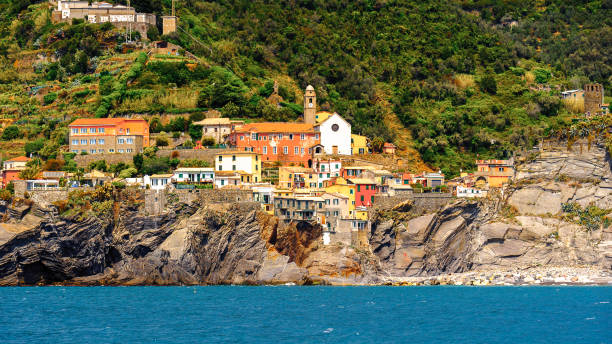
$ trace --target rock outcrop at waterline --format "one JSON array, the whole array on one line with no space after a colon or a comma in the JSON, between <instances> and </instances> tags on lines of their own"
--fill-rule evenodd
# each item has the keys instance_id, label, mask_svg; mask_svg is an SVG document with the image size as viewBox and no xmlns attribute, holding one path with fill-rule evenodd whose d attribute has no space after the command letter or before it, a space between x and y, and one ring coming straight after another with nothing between
<instances>
[{"instance_id":1,"label":"rock outcrop at waterline","mask_svg":"<svg viewBox=\"0 0 612 344\"><path fill-rule=\"evenodd\" d=\"M540 157L519 167L518 179L501 194L492 193L488 199L454 201L439 211L427 214L415 213L409 205L380 210L373 216L368 249L333 244L325 247L322 243L320 227L308 223L285 225L263 211L255 203L209 204L199 201L172 204L162 215L147 215L131 202L117 201L113 210L100 217L78 215L60 216L57 207L24 201L12 204L0 203L0 285L64 284L77 285L263 284L286 283L372 284L423 281L428 284L430 277L454 274L458 279L443 277L444 283L467 283L471 278L481 284L493 280L505 283L589 282L594 279L576 275L586 270L612 282L612 226L606 226L605 215L595 221L583 213L569 214L562 210L562 204L574 203L584 208L610 209L612 174L604 151L596 146L590 151L583 154L560 152L543 152Z\"/></svg>"}]
</instances>

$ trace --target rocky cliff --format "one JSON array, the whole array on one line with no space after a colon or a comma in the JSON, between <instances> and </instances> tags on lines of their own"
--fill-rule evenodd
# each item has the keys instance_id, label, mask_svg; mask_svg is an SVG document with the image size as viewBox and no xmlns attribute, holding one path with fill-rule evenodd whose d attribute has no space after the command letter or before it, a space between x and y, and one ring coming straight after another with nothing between
<instances>
[{"instance_id":1,"label":"rocky cliff","mask_svg":"<svg viewBox=\"0 0 612 344\"><path fill-rule=\"evenodd\" d=\"M350 246L322 244L320 227L308 224L283 225L274 217L261 212L258 205L253 203L209 204L196 201L189 203L174 202L162 215L148 216L132 202L116 201L113 210L100 216L60 215L58 207L25 201L0 204L0 285L49 284L70 284L74 285L199 284L325 283L336 284L421 283L519 284L524 283L607 283L612 280L612 228L609 224L609 210L612 206L612 175L608 158L601 147L584 152L544 151L536 158L519 166L516 180L502 193L491 192L487 199L454 201L439 211L427 214L413 212L409 205L380 210L374 214L369 235L370 249L361 249Z\"/></svg>"},{"instance_id":2,"label":"rocky cliff","mask_svg":"<svg viewBox=\"0 0 612 344\"><path fill-rule=\"evenodd\" d=\"M374 217L370 240L373 254L377 255L384 270L394 277L417 277L456 274L460 281L481 278L503 283L546 282L565 283L595 281L605 283L612 280L612 227L610 223L610 211L612 207L612 177L609 158L602 147L594 146L589 151L569 152L558 148L552 151L543 151L533 160L519 166L516 179L502 194L492 193L487 199L457 201L439 212L420 216L405 212L381 211ZM404 279L417 282L423 278Z\"/></svg>"}]
</instances>

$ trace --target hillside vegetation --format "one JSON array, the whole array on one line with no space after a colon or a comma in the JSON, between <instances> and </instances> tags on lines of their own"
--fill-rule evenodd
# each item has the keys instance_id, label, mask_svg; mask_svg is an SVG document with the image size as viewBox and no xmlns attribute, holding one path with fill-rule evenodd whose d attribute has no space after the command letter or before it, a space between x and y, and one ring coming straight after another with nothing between
<instances>
[{"instance_id":1,"label":"hillside vegetation","mask_svg":"<svg viewBox=\"0 0 612 344\"><path fill-rule=\"evenodd\" d=\"M204 110L215 108L230 117L282 121L298 119L301 109L301 91L308 83L316 87L320 109L337 111L353 124L353 132L398 143L403 150L416 148L426 162L451 176L473 167L475 157L508 157L514 152L533 146L539 139L569 128L580 111L563 105L558 98L559 90L581 87L585 82L600 82L609 90L612 72L610 61L612 34L610 27L612 1L404 1L382 0L341 1L177 1L180 31L165 38L200 57L196 67L190 61L141 56L125 47L123 32L109 25L51 24L47 2L32 4L27 1L0 0L0 103L3 117L17 119L26 133L19 138L24 142L52 136L41 123L55 119L59 128L75 116L116 116L131 113L189 113L197 119ZM139 11L167 13L171 1L132 1ZM58 60L36 62L28 72L19 64L36 52L46 52ZM53 85L53 92L32 99L25 85ZM273 79L279 82L280 108L270 101ZM190 122L186 122L170 130L188 131ZM398 119L404 130L389 125L390 119Z\"/></svg>"}]
</instances>

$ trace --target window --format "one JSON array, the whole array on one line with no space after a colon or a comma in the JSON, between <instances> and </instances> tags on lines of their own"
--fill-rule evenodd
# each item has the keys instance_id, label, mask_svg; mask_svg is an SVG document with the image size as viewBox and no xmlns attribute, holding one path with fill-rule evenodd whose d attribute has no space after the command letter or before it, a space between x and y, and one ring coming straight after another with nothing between
<instances>
[{"instance_id":1,"label":"window","mask_svg":"<svg viewBox=\"0 0 612 344\"><path fill-rule=\"evenodd\" d=\"M222 171L222 165L219 165L217 169L218 171Z\"/></svg>"},{"instance_id":2,"label":"window","mask_svg":"<svg viewBox=\"0 0 612 344\"><path fill-rule=\"evenodd\" d=\"M105 128L99 128L98 131L100 133L104 133L105 132Z\"/></svg>"},{"instance_id":3,"label":"window","mask_svg":"<svg viewBox=\"0 0 612 344\"><path fill-rule=\"evenodd\" d=\"M361 202L364 202L364 195L362 195L360 196Z\"/></svg>"},{"instance_id":4,"label":"window","mask_svg":"<svg viewBox=\"0 0 612 344\"><path fill-rule=\"evenodd\" d=\"M128 138L127 140L126 138L127 144L133 144L134 142L133 138Z\"/></svg>"},{"instance_id":5,"label":"window","mask_svg":"<svg viewBox=\"0 0 612 344\"><path fill-rule=\"evenodd\" d=\"M98 144L101 145L105 144L105 139L98 139Z\"/></svg>"},{"instance_id":6,"label":"window","mask_svg":"<svg viewBox=\"0 0 612 344\"><path fill-rule=\"evenodd\" d=\"M235 171L236 171L236 165L232 165L232 170Z\"/></svg>"},{"instance_id":7,"label":"window","mask_svg":"<svg viewBox=\"0 0 612 344\"><path fill-rule=\"evenodd\" d=\"M91 149L90 152L90 153L95 154L96 152L96 150L95 149Z\"/></svg>"},{"instance_id":8,"label":"window","mask_svg":"<svg viewBox=\"0 0 612 344\"><path fill-rule=\"evenodd\" d=\"M104 153L104 149L99 149L98 152L100 153Z\"/></svg>"},{"instance_id":9,"label":"window","mask_svg":"<svg viewBox=\"0 0 612 344\"><path fill-rule=\"evenodd\" d=\"M289 140L293 140L293 134L289 134Z\"/></svg>"},{"instance_id":10,"label":"window","mask_svg":"<svg viewBox=\"0 0 612 344\"><path fill-rule=\"evenodd\" d=\"M81 133L87 133L87 128L81 128Z\"/></svg>"},{"instance_id":11,"label":"window","mask_svg":"<svg viewBox=\"0 0 612 344\"><path fill-rule=\"evenodd\" d=\"M318 140L319 138L319 134L317 134L319 133L315 134L315 140Z\"/></svg>"},{"instance_id":12,"label":"window","mask_svg":"<svg viewBox=\"0 0 612 344\"><path fill-rule=\"evenodd\" d=\"M96 133L97 131L97 129L95 128L90 128L90 133Z\"/></svg>"},{"instance_id":13,"label":"window","mask_svg":"<svg viewBox=\"0 0 612 344\"><path fill-rule=\"evenodd\" d=\"M73 153L77 153L80 151L76 150L72 150Z\"/></svg>"},{"instance_id":14,"label":"window","mask_svg":"<svg viewBox=\"0 0 612 344\"><path fill-rule=\"evenodd\" d=\"M222 158L221 154L218 158L218 161L221 162L222 162Z\"/></svg>"},{"instance_id":15,"label":"window","mask_svg":"<svg viewBox=\"0 0 612 344\"><path fill-rule=\"evenodd\" d=\"M258 155L255 155L255 161L258 161Z\"/></svg>"},{"instance_id":16,"label":"window","mask_svg":"<svg viewBox=\"0 0 612 344\"><path fill-rule=\"evenodd\" d=\"M327 178L330 178L330 173L327 173Z\"/></svg>"},{"instance_id":17,"label":"window","mask_svg":"<svg viewBox=\"0 0 612 344\"><path fill-rule=\"evenodd\" d=\"M114 149L110 148L112 149L109 149L109 153L114 153Z\"/></svg>"},{"instance_id":18,"label":"window","mask_svg":"<svg viewBox=\"0 0 612 344\"><path fill-rule=\"evenodd\" d=\"M236 161L236 157L234 154L232 157L232 161Z\"/></svg>"},{"instance_id":19,"label":"window","mask_svg":"<svg viewBox=\"0 0 612 344\"><path fill-rule=\"evenodd\" d=\"M120 149L119 148L118 153L124 153L124 149Z\"/></svg>"},{"instance_id":20,"label":"window","mask_svg":"<svg viewBox=\"0 0 612 344\"><path fill-rule=\"evenodd\" d=\"M374 201L374 196L371 196L371 198L370 202L373 203Z\"/></svg>"},{"instance_id":21,"label":"window","mask_svg":"<svg viewBox=\"0 0 612 344\"><path fill-rule=\"evenodd\" d=\"M72 145L78 145L79 141L80 140L72 140Z\"/></svg>"},{"instance_id":22,"label":"window","mask_svg":"<svg viewBox=\"0 0 612 344\"><path fill-rule=\"evenodd\" d=\"M350 193L351 195L355 192L354 191L353 189L350 189Z\"/></svg>"},{"instance_id":23,"label":"window","mask_svg":"<svg viewBox=\"0 0 612 344\"><path fill-rule=\"evenodd\" d=\"M239 138L240 136L240 140L244 140L244 135L240 135Z\"/></svg>"},{"instance_id":24,"label":"window","mask_svg":"<svg viewBox=\"0 0 612 344\"><path fill-rule=\"evenodd\" d=\"M263 140L267 140L267 136L262 136Z\"/></svg>"},{"instance_id":25,"label":"window","mask_svg":"<svg viewBox=\"0 0 612 344\"><path fill-rule=\"evenodd\" d=\"M120 138L117 140L118 145L119 144L124 144L125 140L126 139Z\"/></svg>"},{"instance_id":26,"label":"window","mask_svg":"<svg viewBox=\"0 0 612 344\"><path fill-rule=\"evenodd\" d=\"M130 149L126 149L126 153L132 153L133 151L131 148Z\"/></svg>"},{"instance_id":27,"label":"window","mask_svg":"<svg viewBox=\"0 0 612 344\"><path fill-rule=\"evenodd\" d=\"M294 153L295 155L299 154L299 147L294 147Z\"/></svg>"},{"instance_id":28,"label":"window","mask_svg":"<svg viewBox=\"0 0 612 344\"><path fill-rule=\"evenodd\" d=\"M301 140L305 140L305 134L301 134L300 137Z\"/></svg>"},{"instance_id":29,"label":"window","mask_svg":"<svg viewBox=\"0 0 612 344\"><path fill-rule=\"evenodd\" d=\"M257 140L257 133L252 133L251 135L251 139L256 140Z\"/></svg>"},{"instance_id":30,"label":"window","mask_svg":"<svg viewBox=\"0 0 612 344\"><path fill-rule=\"evenodd\" d=\"M92 145L95 145L96 143L96 139L90 139L89 143Z\"/></svg>"},{"instance_id":31,"label":"window","mask_svg":"<svg viewBox=\"0 0 612 344\"><path fill-rule=\"evenodd\" d=\"M325 172L325 165L321 165L321 171L324 172Z\"/></svg>"},{"instance_id":32,"label":"window","mask_svg":"<svg viewBox=\"0 0 612 344\"><path fill-rule=\"evenodd\" d=\"M304 154L305 153L305 149L303 148L301 148L301 153Z\"/></svg>"},{"instance_id":33,"label":"window","mask_svg":"<svg viewBox=\"0 0 612 344\"><path fill-rule=\"evenodd\" d=\"M183 174L181 173L179 173L179 178L183 178Z\"/></svg>"},{"instance_id":34,"label":"window","mask_svg":"<svg viewBox=\"0 0 612 344\"><path fill-rule=\"evenodd\" d=\"M338 199L334 199L333 202L334 205L339 205L339 200Z\"/></svg>"},{"instance_id":35,"label":"window","mask_svg":"<svg viewBox=\"0 0 612 344\"><path fill-rule=\"evenodd\" d=\"M77 134L78 132L78 128L72 128L72 134Z\"/></svg>"},{"instance_id":36,"label":"window","mask_svg":"<svg viewBox=\"0 0 612 344\"><path fill-rule=\"evenodd\" d=\"M79 142L81 142L81 145L86 145L88 141L85 139L83 139Z\"/></svg>"},{"instance_id":37,"label":"window","mask_svg":"<svg viewBox=\"0 0 612 344\"><path fill-rule=\"evenodd\" d=\"M331 128L332 130L332 131L336 132L340 129L339 128L338 124L333 124Z\"/></svg>"},{"instance_id":38,"label":"window","mask_svg":"<svg viewBox=\"0 0 612 344\"><path fill-rule=\"evenodd\" d=\"M365 188L367 190L369 190L369 185L366 185Z\"/></svg>"},{"instance_id":39,"label":"window","mask_svg":"<svg viewBox=\"0 0 612 344\"><path fill-rule=\"evenodd\" d=\"M269 135L268 138L271 142L273 139L273 135Z\"/></svg>"},{"instance_id":40,"label":"window","mask_svg":"<svg viewBox=\"0 0 612 344\"><path fill-rule=\"evenodd\" d=\"M321 172L319 175L319 178L323 178L323 174Z\"/></svg>"},{"instance_id":41,"label":"window","mask_svg":"<svg viewBox=\"0 0 612 344\"><path fill-rule=\"evenodd\" d=\"M337 164L335 164L335 169L339 169L339 165Z\"/></svg>"},{"instance_id":42,"label":"window","mask_svg":"<svg viewBox=\"0 0 612 344\"><path fill-rule=\"evenodd\" d=\"M130 130L128 127L126 130L126 134L130 134Z\"/></svg>"},{"instance_id":43,"label":"window","mask_svg":"<svg viewBox=\"0 0 612 344\"><path fill-rule=\"evenodd\" d=\"M266 155L267 153L267 148L265 145L263 148L263 154Z\"/></svg>"},{"instance_id":44,"label":"window","mask_svg":"<svg viewBox=\"0 0 612 344\"><path fill-rule=\"evenodd\" d=\"M360 185L357 185L357 192L360 192L361 188L360 189Z\"/></svg>"},{"instance_id":45,"label":"window","mask_svg":"<svg viewBox=\"0 0 612 344\"><path fill-rule=\"evenodd\" d=\"M284 154L288 154L288 146L284 146L283 148L283 152Z\"/></svg>"}]
</instances>

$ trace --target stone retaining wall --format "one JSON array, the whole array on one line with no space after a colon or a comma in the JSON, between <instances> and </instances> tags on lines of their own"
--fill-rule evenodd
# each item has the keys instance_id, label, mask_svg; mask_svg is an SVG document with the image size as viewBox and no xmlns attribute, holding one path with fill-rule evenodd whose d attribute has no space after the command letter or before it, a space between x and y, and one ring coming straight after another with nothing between
<instances>
[{"instance_id":1,"label":"stone retaining wall","mask_svg":"<svg viewBox=\"0 0 612 344\"><path fill-rule=\"evenodd\" d=\"M97 161L102 160L106 161L107 165L116 164L122 162L128 164L132 164L133 160L133 156L137 153L102 153L98 154L78 155L74 156L74 160L79 167L87 167L91 163Z\"/></svg>"},{"instance_id":2,"label":"stone retaining wall","mask_svg":"<svg viewBox=\"0 0 612 344\"><path fill-rule=\"evenodd\" d=\"M212 163L214 159L215 154L231 151L231 149L216 149L179 149L175 150L167 149L160 149L157 153L158 156L165 157L170 157L173 151L177 151L179 155L178 158L182 160L185 159L195 159L208 161Z\"/></svg>"}]
</instances>

